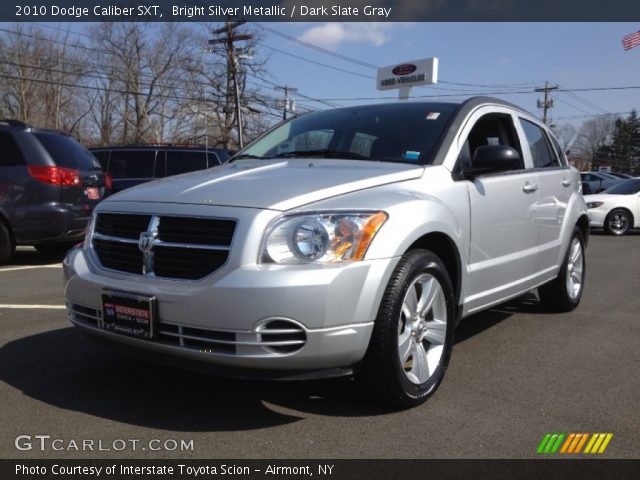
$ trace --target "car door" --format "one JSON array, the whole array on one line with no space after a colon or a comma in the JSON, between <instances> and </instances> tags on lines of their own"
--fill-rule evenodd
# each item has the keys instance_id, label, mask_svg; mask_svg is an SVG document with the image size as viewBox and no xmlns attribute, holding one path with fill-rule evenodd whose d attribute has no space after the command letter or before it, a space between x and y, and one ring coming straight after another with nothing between
<instances>
[{"instance_id":1,"label":"car door","mask_svg":"<svg viewBox=\"0 0 640 480\"><path fill-rule=\"evenodd\" d=\"M543 276L548 273L553 272L559 267L563 257L561 250L561 233L568 203L575 188L572 177L571 171L562 152L558 152L545 128L531 118L518 117L524 138L523 143L525 156L530 155L533 168L537 176L537 183L539 187L538 201L534 207L532 216L537 228L538 246L539 253L536 258L536 270L538 274Z\"/></svg>"},{"instance_id":2,"label":"car door","mask_svg":"<svg viewBox=\"0 0 640 480\"><path fill-rule=\"evenodd\" d=\"M509 145L519 152L522 161L519 169L476 177L473 181L466 180L470 210L470 235L468 269L469 281L466 288L465 309L469 313L508 298L526 289L535 270L537 245L537 231L532 215L539 198L536 174L525 163L513 115L509 109L502 107L484 107L475 112L463 128L460 135L460 163L472 165L474 150L483 145Z\"/></svg>"}]
</instances>

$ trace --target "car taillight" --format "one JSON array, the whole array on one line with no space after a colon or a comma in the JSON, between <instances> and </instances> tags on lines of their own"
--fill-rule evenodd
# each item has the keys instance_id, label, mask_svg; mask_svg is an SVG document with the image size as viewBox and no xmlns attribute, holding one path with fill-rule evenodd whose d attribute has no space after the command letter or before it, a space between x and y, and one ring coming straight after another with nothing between
<instances>
[{"instance_id":1,"label":"car taillight","mask_svg":"<svg viewBox=\"0 0 640 480\"><path fill-rule=\"evenodd\" d=\"M105 173L104 179L105 187L110 190L111 188L112 190L113 182L112 177L110 173Z\"/></svg>"},{"instance_id":2,"label":"car taillight","mask_svg":"<svg viewBox=\"0 0 640 480\"><path fill-rule=\"evenodd\" d=\"M52 185L69 186L80 186L81 184L78 170L54 166L28 166L29 175L41 182Z\"/></svg>"}]
</instances>

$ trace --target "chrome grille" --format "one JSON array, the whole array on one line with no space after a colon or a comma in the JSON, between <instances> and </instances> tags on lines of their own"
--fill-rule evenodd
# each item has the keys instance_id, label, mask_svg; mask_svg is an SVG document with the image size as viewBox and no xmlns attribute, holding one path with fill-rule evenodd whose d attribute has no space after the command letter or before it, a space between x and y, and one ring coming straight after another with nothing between
<instances>
[{"instance_id":1,"label":"chrome grille","mask_svg":"<svg viewBox=\"0 0 640 480\"><path fill-rule=\"evenodd\" d=\"M152 215L113 214L107 213L103 213L98 215L95 228L96 233L107 236L124 238L138 240L141 232L147 230Z\"/></svg>"},{"instance_id":2,"label":"chrome grille","mask_svg":"<svg viewBox=\"0 0 640 480\"><path fill-rule=\"evenodd\" d=\"M105 213L100 213L97 217L92 240L92 245L100 263L104 268L128 273L174 279L199 280L216 271L226 262L236 225L235 220L190 217Z\"/></svg>"}]
</instances>

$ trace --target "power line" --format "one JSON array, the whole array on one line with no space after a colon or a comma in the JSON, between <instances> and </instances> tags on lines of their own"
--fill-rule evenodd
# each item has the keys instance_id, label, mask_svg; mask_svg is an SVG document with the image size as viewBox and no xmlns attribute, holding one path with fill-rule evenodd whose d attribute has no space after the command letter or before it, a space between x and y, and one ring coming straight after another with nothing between
<instances>
[{"instance_id":1,"label":"power line","mask_svg":"<svg viewBox=\"0 0 640 480\"><path fill-rule=\"evenodd\" d=\"M578 111L587 115L590 115L591 113L567 101L560 98L556 98L556 100Z\"/></svg>"},{"instance_id":2,"label":"power line","mask_svg":"<svg viewBox=\"0 0 640 480\"><path fill-rule=\"evenodd\" d=\"M602 113L608 113L608 111L596 104L591 101L584 98L578 95L573 92L563 92L566 94L570 96L584 105L594 110L598 111Z\"/></svg>"},{"instance_id":3,"label":"power line","mask_svg":"<svg viewBox=\"0 0 640 480\"><path fill-rule=\"evenodd\" d=\"M374 76L369 75L356 72L313 60L288 52L260 43L261 46L268 49L279 53L285 55L310 63L345 73L364 78L376 80Z\"/></svg>"},{"instance_id":4,"label":"power line","mask_svg":"<svg viewBox=\"0 0 640 480\"><path fill-rule=\"evenodd\" d=\"M626 115L630 114L634 111L632 110L633 111L619 112L609 112L605 114L587 114L583 115L565 116L556 118L556 120L563 120L578 119L588 117L598 117L608 115L613 116Z\"/></svg>"},{"instance_id":5,"label":"power line","mask_svg":"<svg viewBox=\"0 0 640 480\"><path fill-rule=\"evenodd\" d=\"M344 55L336 53L313 44L284 33L269 27L260 24L256 24L260 28L271 33L308 48L312 49L339 59L345 61L365 67L377 70L378 66Z\"/></svg>"}]
</instances>

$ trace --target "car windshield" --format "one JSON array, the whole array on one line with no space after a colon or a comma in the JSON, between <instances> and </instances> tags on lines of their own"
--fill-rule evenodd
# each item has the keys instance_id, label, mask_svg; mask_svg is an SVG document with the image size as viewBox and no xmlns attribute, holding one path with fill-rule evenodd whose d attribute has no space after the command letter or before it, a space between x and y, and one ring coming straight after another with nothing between
<instances>
[{"instance_id":1,"label":"car windshield","mask_svg":"<svg viewBox=\"0 0 640 480\"><path fill-rule=\"evenodd\" d=\"M233 160L245 158L271 159L276 158L336 158L422 164L429 164L433 162L439 140L445 131L449 120L458 107L454 104L418 103L396 104L344 108L302 115L278 126L237 154Z\"/></svg>"},{"instance_id":2,"label":"car windshield","mask_svg":"<svg viewBox=\"0 0 640 480\"><path fill-rule=\"evenodd\" d=\"M57 166L82 170L97 170L101 169L100 163L90 152L71 137L56 133L35 133L34 135L47 151Z\"/></svg>"},{"instance_id":3,"label":"car windshield","mask_svg":"<svg viewBox=\"0 0 640 480\"><path fill-rule=\"evenodd\" d=\"M629 179L608 189L604 193L608 194L629 195L634 194L640 192L640 179Z\"/></svg>"}]
</instances>

